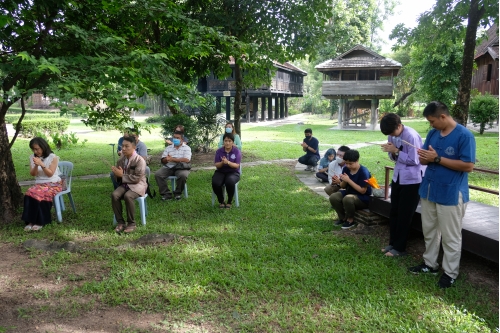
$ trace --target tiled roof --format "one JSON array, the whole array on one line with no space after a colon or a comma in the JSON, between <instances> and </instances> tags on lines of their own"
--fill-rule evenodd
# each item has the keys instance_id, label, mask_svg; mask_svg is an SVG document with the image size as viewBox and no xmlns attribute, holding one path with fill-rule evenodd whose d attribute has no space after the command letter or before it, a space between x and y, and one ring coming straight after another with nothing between
<instances>
[{"instance_id":1,"label":"tiled roof","mask_svg":"<svg viewBox=\"0 0 500 333\"><path fill-rule=\"evenodd\" d=\"M487 37L476 47L476 51L474 59L476 59L487 53L491 55L493 59L498 59L498 52L499 40L497 32L497 25L495 24L490 27L486 33Z\"/></svg>"},{"instance_id":2,"label":"tiled roof","mask_svg":"<svg viewBox=\"0 0 500 333\"><path fill-rule=\"evenodd\" d=\"M398 62L388 58L386 58L363 46L358 44L348 51L341 55L333 59L328 60L316 66L315 68L320 71L324 70L339 69L358 69L362 68L366 69L370 68L371 69L397 69L401 68L401 64Z\"/></svg>"}]
</instances>

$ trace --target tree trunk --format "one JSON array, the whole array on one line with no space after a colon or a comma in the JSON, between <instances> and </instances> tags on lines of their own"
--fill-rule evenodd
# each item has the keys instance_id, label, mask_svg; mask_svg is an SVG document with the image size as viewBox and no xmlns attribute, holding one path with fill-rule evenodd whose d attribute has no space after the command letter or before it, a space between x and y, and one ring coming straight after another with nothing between
<instances>
[{"instance_id":1,"label":"tree trunk","mask_svg":"<svg viewBox=\"0 0 500 333\"><path fill-rule=\"evenodd\" d=\"M235 69L234 67L235 75L235 80L236 88L234 106L234 125L235 131L239 134L240 138L242 137L241 130L241 109L240 111L241 105L241 98L243 83L243 79L240 66L236 63L236 58L235 60Z\"/></svg>"},{"instance_id":2,"label":"tree trunk","mask_svg":"<svg viewBox=\"0 0 500 333\"><path fill-rule=\"evenodd\" d=\"M470 98L472 74L474 62L474 54L475 50L477 29L481 18L485 11L484 6L479 7L479 0L471 0L468 16L468 21L464 43L464 50L458 92L456 101L456 105L452 109L452 115L458 123L466 126L468 115Z\"/></svg>"},{"instance_id":3,"label":"tree trunk","mask_svg":"<svg viewBox=\"0 0 500 333\"><path fill-rule=\"evenodd\" d=\"M9 147L9 142L5 120L0 125L0 203L1 201L0 210L0 223L10 223L16 218L18 209L22 204L23 194L17 180L14 166L11 151ZM26 161L28 161L28 157L26 155Z\"/></svg>"}]
</instances>

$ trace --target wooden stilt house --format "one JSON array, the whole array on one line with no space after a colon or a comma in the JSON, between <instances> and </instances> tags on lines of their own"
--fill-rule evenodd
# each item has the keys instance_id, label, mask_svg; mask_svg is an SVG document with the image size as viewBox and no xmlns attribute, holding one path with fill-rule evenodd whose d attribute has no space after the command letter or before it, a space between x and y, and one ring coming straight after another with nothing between
<instances>
[{"instance_id":1,"label":"wooden stilt house","mask_svg":"<svg viewBox=\"0 0 500 333\"><path fill-rule=\"evenodd\" d=\"M488 93L494 96L499 96L499 84L498 80L499 72L499 40L497 32L497 26L493 25L487 32L487 38L480 44L476 47L476 51L474 59L477 67L474 69L471 85L471 89L477 89L482 94Z\"/></svg>"},{"instance_id":2,"label":"wooden stilt house","mask_svg":"<svg viewBox=\"0 0 500 333\"><path fill-rule=\"evenodd\" d=\"M370 121L370 128L375 130L378 120L378 104L380 99L393 99L393 93L394 79L398 74L401 64L391 59L384 57L361 45L356 45L352 49L333 59L324 62L314 67L323 74L322 95L328 99L340 99L338 118L339 129L354 128L366 128L366 122Z\"/></svg>"}]
</instances>

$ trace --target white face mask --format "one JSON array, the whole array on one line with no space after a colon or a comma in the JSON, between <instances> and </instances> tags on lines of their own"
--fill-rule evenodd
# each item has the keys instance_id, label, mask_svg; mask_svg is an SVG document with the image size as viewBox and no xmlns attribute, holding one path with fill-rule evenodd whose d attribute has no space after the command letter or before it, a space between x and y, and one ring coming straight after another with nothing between
<instances>
[{"instance_id":1,"label":"white face mask","mask_svg":"<svg viewBox=\"0 0 500 333\"><path fill-rule=\"evenodd\" d=\"M338 157L336 157L336 161L340 164L344 162L344 160L342 158Z\"/></svg>"}]
</instances>

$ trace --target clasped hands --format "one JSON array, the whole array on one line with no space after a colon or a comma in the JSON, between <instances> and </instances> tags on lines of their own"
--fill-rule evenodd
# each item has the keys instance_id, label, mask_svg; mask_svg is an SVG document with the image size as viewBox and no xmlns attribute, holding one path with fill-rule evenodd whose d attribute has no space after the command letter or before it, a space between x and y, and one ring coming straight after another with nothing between
<instances>
[{"instance_id":1,"label":"clasped hands","mask_svg":"<svg viewBox=\"0 0 500 333\"><path fill-rule=\"evenodd\" d=\"M417 151L418 154L420 159L427 162L434 162L435 158L439 156L438 155L431 145L429 145L429 150L419 149Z\"/></svg>"},{"instance_id":2,"label":"clasped hands","mask_svg":"<svg viewBox=\"0 0 500 333\"><path fill-rule=\"evenodd\" d=\"M229 160L227 160L227 159L224 155L221 159L221 162L224 164L228 165L229 164Z\"/></svg>"},{"instance_id":3,"label":"clasped hands","mask_svg":"<svg viewBox=\"0 0 500 333\"><path fill-rule=\"evenodd\" d=\"M35 156L34 158L33 156L33 163L38 166L42 166L41 167L43 166L43 162L40 158Z\"/></svg>"},{"instance_id":4,"label":"clasped hands","mask_svg":"<svg viewBox=\"0 0 500 333\"><path fill-rule=\"evenodd\" d=\"M399 150L393 143L388 142L388 143L380 145L383 152L386 152L394 154L400 151Z\"/></svg>"},{"instance_id":5,"label":"clasped hands","mask_svg":"<svg viewBox=\"0 0 500 333\"><path fill-rule=\"evenodd\" d=\"M123 169L121 167L117 167L113 166L112 165L111 170L117 178L122 178L123 174Z\"/></svg>"}]
</instances>

